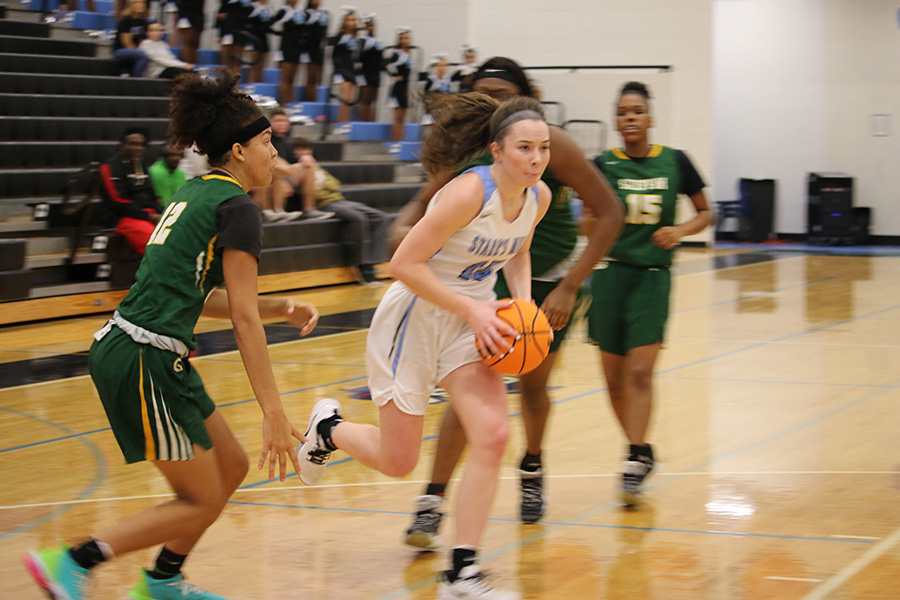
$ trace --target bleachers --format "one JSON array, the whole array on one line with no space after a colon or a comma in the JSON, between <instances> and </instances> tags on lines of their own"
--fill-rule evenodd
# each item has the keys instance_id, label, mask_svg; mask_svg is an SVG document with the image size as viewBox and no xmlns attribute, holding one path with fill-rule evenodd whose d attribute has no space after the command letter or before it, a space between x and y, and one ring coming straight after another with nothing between
<instances>
[{"instance_id":1,"label":"bleachers","mask_svg":"<svg viewBox=\"0 0 900 600\"><path fill-rule=\"evenodd\" d=\"M0 139L13 140L60 141L117 140L128 126L139 126L147 129L152 139L163 139L166 134L168 120L164 118L139 118L67 117L33 116L27 117L9 116L0 118Z\"/></svg>"},{"instance_id":2,"label":"bleachers","mask_svg":"<svg viewBox=\"0 0 900 600\"><path fill-rule=\"evenodd\" d=\"M18 35L1 35L0 40L0 53L17 53L75 57L92 57L96 55L96 44L89 41L80 41L64 40Z\"/></svg>"},{"instance_id":3,"label":"bleachers","mask_svg":"<svg viewBox=\"0 0 900 600\"><path fill-rule=\"evenodd\" d=\"M19 94L90 95L135 96L166 96L171 83L167 81L151 79L112 77L102 77L86 75L63 75L56 73L13 73L0 71L0 89L5 93ZM2 57L0 57L0 69L2 69Z\"/></svg>"},{"instance_id":4,"label":"bleachers","mask_svg":"<svg viewBox=\"0 0 900 600\"><path fill-rule=\"evenodd\" d=\"M166 96L151 97L133 96L77 96L58 94L49 94L41 95L0 93L0 115L13 116L33 116L52 115L58 117L93 117L132 118L148 115L159 117L165 116L168 110L169 100Z\"/></svg>"},{"instance_id":5,"label":"bleachers","mask_svg":"<svg viewBox=\"0 0 900 600\"><path fill-rule=\"evenodd\" d=\"M151 152L158 152L167 127L169 81L121 77L118 61L98 57L108 55L108 42L77 38L65 21L53 24L0 20L0 291L0 324L109 310L131 282L140 259L117 235L105 231L99 221L98 198L76 211L85 193L84 185L66 206L62 195L69 179L91 163L104 161L117 150L122 130L135 124L148 128L151 136ZM418 143L411 141L405 160L377 132L387 131L383 124L342 124L337 130L326 123L295 124L293 133L312 139L314 152L321 165L342 181L344 197L394 213L419 190L424 175L414 153ZM260 264L261 288L266 291L353 281L353 275L346 262L339 219L268 224L264 228L264 247ZM333 116L335 107L320 102L297 106L308 115L319 108ZM83 227L78 247L72 255L72 242ZM327 87L318 89L319 100L327 100ZM7 10L7 17L22 13L21 7ZM409 128L410 140L418 136L418 128ZM275 79L271 70L266 73L267 83ZM211 59L215 51L203 50Z\"/></svg>"},{"instance_id":6,"label":"bleachers","mask_svg":"<svg viewBox=\"0 0 900 600\"><path fill-rule=\"evenodd\" d=\"M0 67L4 72L27 73L44 72L57 72L71 75L114 76L120 76L121 66L117 60L78 56L66 56L54 57L50 62L44 54L6 53L0 56Z\"/></svg>"}]
</instances>

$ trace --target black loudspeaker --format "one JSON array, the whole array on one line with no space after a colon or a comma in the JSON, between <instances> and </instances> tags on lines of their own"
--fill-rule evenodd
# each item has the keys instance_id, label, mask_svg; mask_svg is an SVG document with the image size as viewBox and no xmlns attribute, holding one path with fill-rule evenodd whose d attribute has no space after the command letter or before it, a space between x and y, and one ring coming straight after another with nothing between
<instances>
[{"instance_id":1,"label":"black loudspeaker","mask_svg":"<svg viewBox=\"0 0 900 600\"><path fill-rule=\"evenodd\" d=\"M746 217L739 230L739 238L743 241L758 243L765 242L774 236L774 219L776 186L773 179L754 179L742 178L739 183L739 187L743 211Z\"/></svg>"},{"instance_id":2,"label":"black loudspeaker","mask_svg":"<svg viewBox=\"0 0 900 600\"><path fill-rule=\"evenodd\" d=\"M854 235L853 200L853 179L842 173L809 173L808 178L808 188L807 241L812 244L834 245L855 243Z\"/></svg>"},{"instance_id":3,"label":"black loudspeaker","mask_svg":"<svg viewBox=\"0 0 900 600\"><path fill-rule=\"evenodd\" d=\"M860 245L866 245L870 243L869 234L869 230L871 222L871 207L853 207L853 217L852 232L855 244Z\"/></svg>"}]
</instances>

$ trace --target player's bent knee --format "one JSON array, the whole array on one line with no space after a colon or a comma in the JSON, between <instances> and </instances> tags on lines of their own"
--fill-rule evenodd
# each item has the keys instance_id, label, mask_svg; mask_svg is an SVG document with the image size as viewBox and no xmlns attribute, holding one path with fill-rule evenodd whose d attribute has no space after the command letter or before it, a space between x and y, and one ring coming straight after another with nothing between
<instances>
[{"instance_id":1,"label":"player's bent knee","mask_svg":"<svg viewBox=\"0 0 900 600\"><path fill-rule=\"evenodd\" d=\"M509 423L505 420L484 428L479 435L473 437L470 443L472 447L484 456L493 457L499 459L502 455L508 442L510 435Z\"/></svg>"}]
</instances>

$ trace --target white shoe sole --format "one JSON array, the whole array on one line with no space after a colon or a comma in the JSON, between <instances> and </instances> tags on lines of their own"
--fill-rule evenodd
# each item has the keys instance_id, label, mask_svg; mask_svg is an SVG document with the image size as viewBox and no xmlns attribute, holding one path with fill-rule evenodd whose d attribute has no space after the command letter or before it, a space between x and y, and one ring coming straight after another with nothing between
<instances>
[{"instance_id":1,"label":"white shoe sole","mask_svg":"<svg viewBox=\"0 0 900 600\"><path fill-rule=\"evenodd\" d=\"M659 475L663 469L662 463L658 462L654 462L653 468L651 470L645 477L641 485L641 489L636 492L631 492L624 490L620 490L620 501L628 508L632 508L640 504L647 481L652 477Z\"/></svg>"},{"instance_id":2,"label":"white shoe sole","mask_svg":"<svg viewBox=\"0 0 900 600\"><path fill-rule=\"evenodd\" d=\"M305 434L307 441L299 444L297 450L297 455L301 467L299 475L302 482L307 485L316 485L324 473L328 460L321 465L311 462L308 458L309 454L320 448L318 441L318 435L317 428L319 423L335 414L335 412L340 413L341 406L338 400L327 398L317 402L312 410L309 424Z\"/></svg>"},{"instance_id":3,"label":"white shoe sole","mask_svg":"<svg viewBox=\"0 0 900 600\"><path fill-rule=\"evenodd\" d=\"M430 534L423 532L414 532L412 533L407 533L405 537L405 544L422 550L431 551L438 550L441 546L439 536Z\"/></svg>"}]
</instances>

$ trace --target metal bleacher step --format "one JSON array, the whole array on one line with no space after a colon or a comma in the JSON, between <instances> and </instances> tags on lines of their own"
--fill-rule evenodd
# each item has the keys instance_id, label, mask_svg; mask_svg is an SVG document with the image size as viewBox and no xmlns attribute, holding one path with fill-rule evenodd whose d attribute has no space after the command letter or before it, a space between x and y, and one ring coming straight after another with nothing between
<instances>
[{"instance_id":1,"label":"metal bleacher step","mask_svg":"<svg viewBox=\"0 0 900 600\"><path fill-rule=\"evenodd\" d=\"M48 224L46 221L37 221L21 219L0 221L0 237L8 238L9 237L19 237L23 235L38 234L47 230Z\"/></svg>"},{"instance_id":2,"label":"metal bleacher step","mask_svg":"<svg viewBox=\"0 0 900 600\"><path fill-rule=\"evenodd\" d=\"M343 142L344 151L343 160L348 161L368 162L389 161L393 161L397 160L396 156L389 155L388 148L381 141L353 141L353 142Z\"/></svg>"},{"instance_id":3,"label":"metal bleacher step","mask_svg":"<svg viewBox=\"0 0 900 600\"><path fill-rule=\"evenodd\" d=\"M68 254L71 248L71 242L68 237L60 236L43 236L39 237L31 237L26 240L26 257L39 256L49 256L61 254Z\"/></svg>"},{"instance_id":4,"label":"metal bleacher step","mask_svg":"<svg viewBox=\"0 0 900 600\"><path fill-rule=\"evenodd\" d=\"M90 264L96 264L105 262L107 257L105 253L88 252L81 252L76 254L70 264L69 261L70 253L65 253L34 255L26 256L25 265L27 268L34 269L63 266L67 264L83 265Z\"/></svg>"},{"instance_id":5,"label":"metal bleacher step","mask_svg":"<svg viewBox=\"0 0 900 600\"><path fill-rule=\"evenodd\" d=\"M89 282L82 282L37 286L33 287L29 293L29 299L41 298L98 292L108 291L112 289L110 282L106 281L93 281Z\"/></svg>"}]
</instances>

